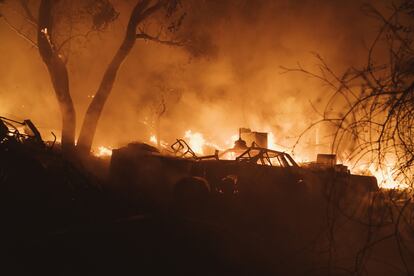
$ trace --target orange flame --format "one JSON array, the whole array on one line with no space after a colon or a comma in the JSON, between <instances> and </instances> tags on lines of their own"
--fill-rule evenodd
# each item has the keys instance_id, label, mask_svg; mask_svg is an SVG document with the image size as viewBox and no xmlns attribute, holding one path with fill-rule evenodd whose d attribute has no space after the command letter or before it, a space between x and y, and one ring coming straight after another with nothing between
<instances>
[{"instance_id":1,"label":"orange flame","mask_svg":"<svg viewBox=\"0 0 414 276\"><path fill-rule=\"evenodd\" d=\"M408 186L395 178L392 168L392 163L388 162L383 166L376 166L373 164L363 166L359 166L355 169L351 169L351 172L355 174L368 174L376 177L379 187L385 189L407 189ZM232 135L221 145L206 140L203 134L199 132L195 132L191 130L187 130L184 134L184 138L195 153L199 155L202 155L206 154L207 149L214 149L222 151L233 147L235 141L239 138L238 135ZM268 148L271 149L281 151L288 151L288 148L276 144L275 136L272 132L268 132ZM112 154L112 148L104 146L99 146L94 154L96 157L110 157ZM298 163L308 162L307 158L296 154L294 157ZM154 135L150 135L149 142L153 144L157 144L157 137ZM221 157L224 159L235 159L235 154L230 152L229 155ZM164 149L169 145L166 142L161 140L161 145Z\"/></svg>"},{"instance_id":2,"label":"orange flame","mask_svg":"<svg viewBox=\"0 0 414 276\"><path fill-rule=\"evenodd\" d=\"M94 152L94 155L98 157L110 157L112 154L112 149L108 147L103 146L99 146L97 152Z\"/></svg>"},{"instance_id":3,"label":"orange flame","mask_svg":"<svg viewBox=\"0 0 414 276\"><path fill-rule=\"evenodd\" d=\"M206 141L201 133L197 132L192 132L191 130L187 130L185 133L184 138L186 138L188 139L188 143L189 145L196 154L204 154L203 148L206 146Z\"/></svg>"}]
</instances>

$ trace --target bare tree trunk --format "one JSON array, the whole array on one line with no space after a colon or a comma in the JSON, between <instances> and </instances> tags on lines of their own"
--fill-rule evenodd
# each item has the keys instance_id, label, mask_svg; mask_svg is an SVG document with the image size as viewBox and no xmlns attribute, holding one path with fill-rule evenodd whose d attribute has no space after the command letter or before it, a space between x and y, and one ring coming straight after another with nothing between
<instances>
[{"instance_id":1,"label":"bare tree trunk","mask_svg":"<svg viewBox=\"0 0 414 276\"><path fill-rule=\"evenodd\" d=\"M77 145L78 150L82 153L89 154L92 144L93 140L96 130L98 122L105 104L114 84L118 69L132 48L134 44L135 40L135 35L130 41L127 36L105 72L102 80L98 90L89 106L85 115L83 123Z\"/></svg>"},{"instance_id":2,"label":"bare tree trunk","mask_svg":"<svg viewBox=\"0 0 414 276\"><path fill-rule=\"evenodd\" d=\"M56 96L57 97L62 117L62 150L66 153L73 151L75 138L76 124L76 114L70 93L68 73L64 62L56 50L52 38L53 23L52 12L53 1L49 0L42 0L39 7L39 19L37 32L38 46L39 52L48 69Z\"/></svg>"},{"instance_id":3,"label":"bare tree trunk","mask_svg":"<svg viewBox=\"0 0 414 276\"><path fill-rule=\"evenodd\" d=\"M149 7L150 0L142 0L137 3L132 12L127 28L123 42L105 71L103 78L97 91L92 101L87 110L83 123L77 145L77 147L81 154L88 154L91 149L93 140L95 135L98 122L104 106L111 91L118 71L123 62L130 52L134 45L137 38L136 29L139 23L162 6L162 1L155 2L157 3Z\"/></svg>"}]
</instances>

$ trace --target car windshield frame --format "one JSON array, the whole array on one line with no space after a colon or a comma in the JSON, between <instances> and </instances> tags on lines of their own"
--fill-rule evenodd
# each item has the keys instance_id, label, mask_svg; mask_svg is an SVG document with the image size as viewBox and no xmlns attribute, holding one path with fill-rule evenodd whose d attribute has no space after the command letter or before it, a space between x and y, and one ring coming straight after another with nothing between
<instances>
[{"instance_id":1,"label":"car windshield frame","mask_svg":"<svg viewBox=\"0 0 414 276\"><path fill-rule=\"evenodd\" d=\"M257 147L249 147L248 149L235 158L236 161L253 163L261 165L269 166L284 167L284 168L289 167L299 167L290 155L286 153L265 148Z\"/></svg>"}]
</instances>

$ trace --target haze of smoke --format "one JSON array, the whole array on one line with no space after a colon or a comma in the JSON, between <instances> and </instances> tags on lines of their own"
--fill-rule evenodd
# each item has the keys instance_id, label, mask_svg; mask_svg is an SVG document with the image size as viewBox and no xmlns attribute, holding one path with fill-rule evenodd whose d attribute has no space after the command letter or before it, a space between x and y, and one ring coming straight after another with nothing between
<instances>
[{"instance_id":1,"label":"haze of smoke","mask_svg":"<svg viewBox=\"0 0 414 276\"><path fill-rule=\"evenodd\" d=\"M183 4L187 14L179 35L192 37L193 48L178 48L146 42L139 42L120 71L112 94L106 106L98 128L95 144L117 146L132 140L147 141L154 129L151 119L162 94L166 103L166 111L161 120L163 141L172 141L183 134L188 129L204 133L207 139L222 143L242 126L261 131L271 130L275 133L277 142L285 145L317 116L308 101L312 101L316 107L322 107L326 100L327 88L299 74L281 74L280 65L293 66L298 62L312 68L316 63L309 52L318 52L338 70L363 62L366 52L365 43L373 32L371 22L360 11L361 1L357 0L340 3L336 1L229 1L188 1ZM36 50L20 39L4 25L0 23L1 42L0 71L1 114L31 118L42 128L56 130L60 128L59 112L47 72ZM90 98L96 90L105 68L120 43L133 1L115 1L114 5L120 13L119 19L110 26L106 32L92 37L71 55L69 65L72 94L77 107L78 129Z\"/></svg>"}]
</instances>

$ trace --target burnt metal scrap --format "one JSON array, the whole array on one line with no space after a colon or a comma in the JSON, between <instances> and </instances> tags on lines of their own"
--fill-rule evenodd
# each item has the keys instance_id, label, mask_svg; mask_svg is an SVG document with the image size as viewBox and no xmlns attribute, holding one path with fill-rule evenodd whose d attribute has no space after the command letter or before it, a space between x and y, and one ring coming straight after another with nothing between
<instances>
[{"instance_id":1,"label":"burnt metal scrap","mask_svg":"<svg viewBox=\"0 0 414 276\"><path fill-rule=\"evenodd\" d=\"M40 133L31 120L27 119L23 121L18 121L8 118L0 116L0 141L3 145L11 143L30 144L36 145L40 147L44 147L45 145Z\"/></svg>"},{"instance_id":2,"label":"burnt metal scrap","mask_svg":"<svg viewBox=\"0 0 414 276\"><path fill-rule=\"evenodd\" d=\"M290 155L285 153L265 148L259 146L253 142L251 147L247 147L247 145L245 141L241 139L236 140L233 148L225 150L219 154L219 150L215 150L215 153L211 155L207 155L199 156L194 152L185 140L181 139L177 139L176 142L171 145L172 152L174 156L181 158L188 158L193 159L198 161L211 159L218 160L225 160L227 159L222 159L226 154L231 153L242 153L236 157L235 160L241 162L246 162L255 163L263 165L287 167L293 166L298 167L297 163L293 159Z\"/></svg>"},{"instance_id":3,"label":"burnt metal scrap","mask_svg":"<svg viewBox=\"0 0 414 276\"><path fill-rule=\"evenodd\" d=\"M354 175L343 165L336 164L333 156L318 156L318 161L310 166L299 166L289 154L259 146L253 139L250 147L240 136L233 147L222 152L215 151L214 155L198 156L183 139L177 139L175 143L171 145L171 150L163 153L156 151L146 151L144 146L139 147L130 145L113 151L110 169L111 180L121 192L123 191L130 201L135 202L157 208L164 208L174 203L177 192L183 190L180 186L185 182L186 187L190 187L189 181L195 186L207 186L208 197L214 198L223 191L223 183L233 182L240 191L239 196L245 199L252 197L266 197L269 202L273 201L285 193L291 193L289 197L301 197L308 194L310 190L320 189L331 181L335 182L339 194L344 191L354 189L359 192L364 193L379 190L375 177ZM263 133L253 134L263 137ZM227 158L230 153L233 158Z\"/></svg>"},{"instance_id":4,"label":"burnt metal scrap","mask_svg":"<svg viewBox=\"0 0 414 276\"><path fill-rule=\"evenodd\" d=\"M253 141L250 147L241 137L232 148L207 156L198 156L184 140L178 139L172 146L170 151L149 150L143 145L132 144L113 150L110 167L110 181L114 190L121 198L121 202L127 202L129 207L152 212L177 216L188 221L202 221L209 226L213 226L219 235L228 232L233 236L237 234L254 243L259 242L264 238L273 242L260 245L262 253L255 252L263 259L270 257L265 263L274 263L274 251L288 259L300 252L304 252L304 247L315 248L305 252L306 258L318 260L329 260L329 255L320 253L329 241L327 233L332 230L331 217L335 217L334 227L344 225L356 218L358 226L372 222L375 218L369 215L371 210L368 205L378 189L375 177L354 175L345 168L333 162L333 156L320 156L318 161L311 166L305 167L297 164L289 154L268 149ZM359 248L359 242L346 242L347 250L338 253L343 260L352 260Z\"/></svg>"},{"instance_id":5,"label":"burnt metal scrap","mask_svg":"<svg viewBox=\"0 0 414 276\"><path fill-rule=\"evenodd\" d=\"M173 143L170 147L172 150L172 154L177 157L186 158L191 158L197 160L214 159L218 160L219 159L218 152L216 149L215 154L211 155L198 156L192 149L185 140L181 139L177 139L175 143Z\"/></svg>"},{"instance_id":6,"label":"burnt metal scrap","mask_svg":"<svg viewBox=\"0 0 414 276\"><path fill-rule=\"evenodd\" d=\"M4 219L4 223L23 229L34 224L38 229L50 227L63 227L75 221L79 222L97 210L92 208L99 208L101 191L97 182L75 162L68 160L59 150L53 147L56 140L50 143L44 141L39 131L31 120L18 121L0 116L0 214Z\"/></svg>"}]
</instances>

